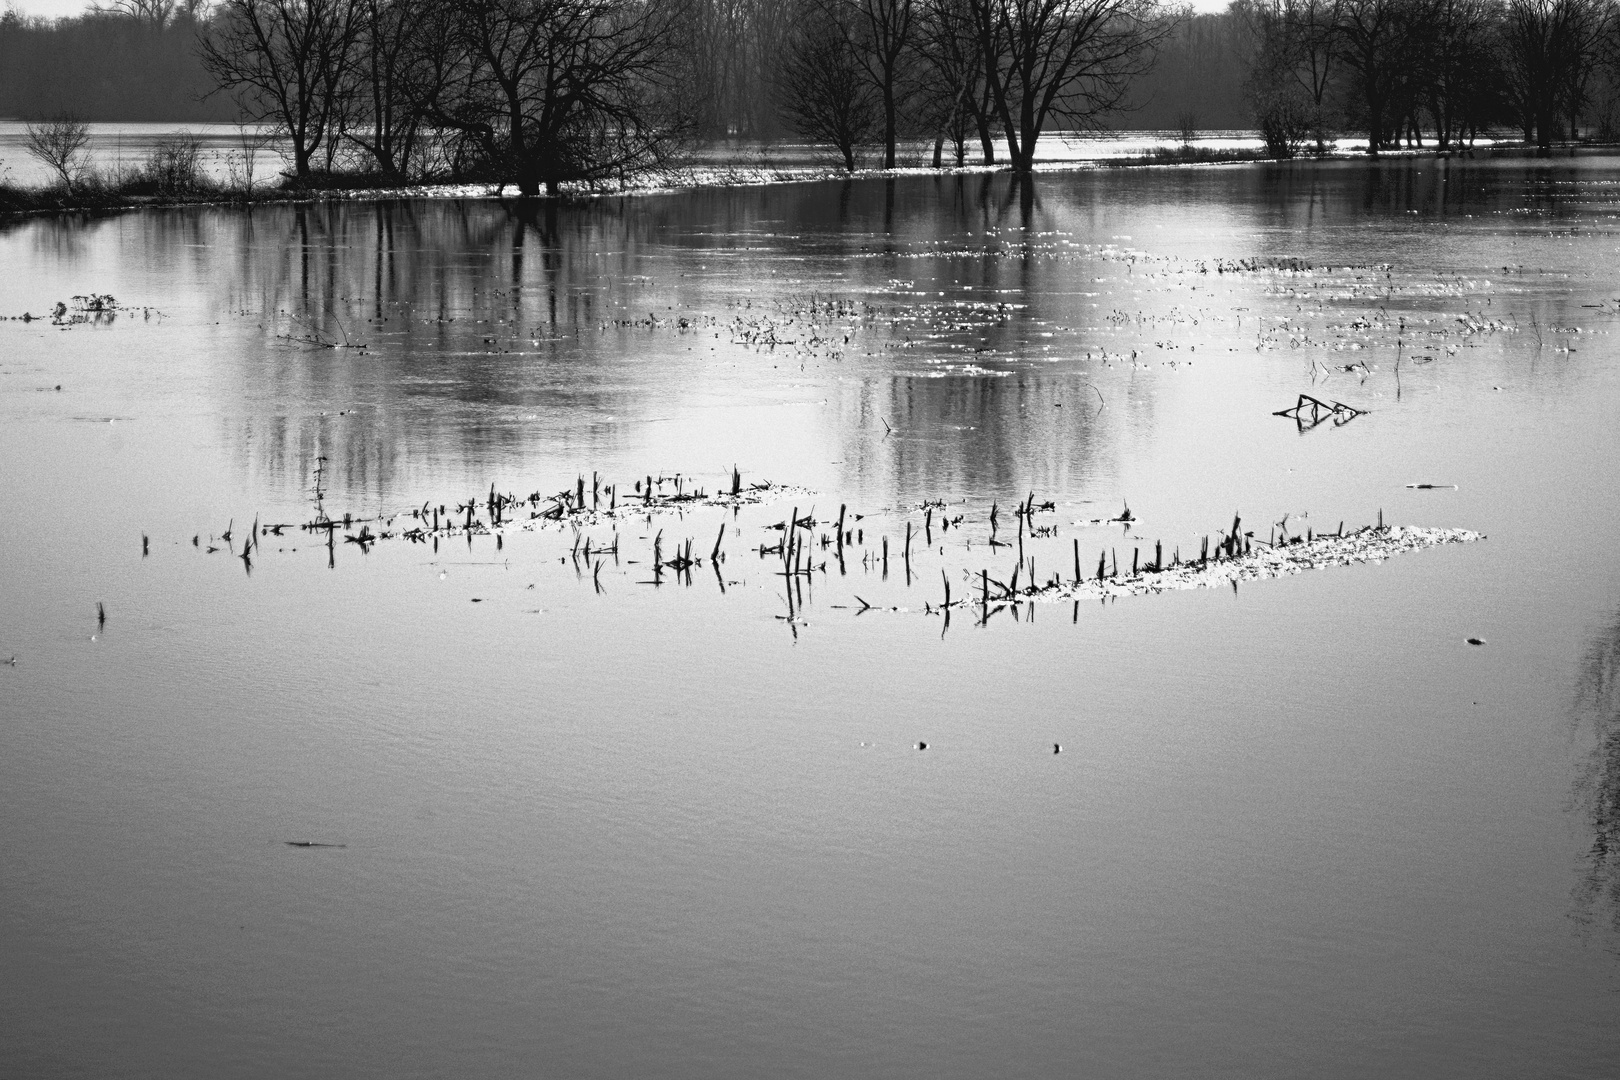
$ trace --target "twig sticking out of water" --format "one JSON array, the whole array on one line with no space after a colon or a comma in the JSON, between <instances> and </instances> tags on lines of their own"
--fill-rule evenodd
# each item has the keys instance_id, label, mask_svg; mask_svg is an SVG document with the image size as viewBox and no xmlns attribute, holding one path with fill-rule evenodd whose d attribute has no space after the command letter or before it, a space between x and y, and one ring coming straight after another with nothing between
<instances>
[{"instance_id":1,"label":"twig sticking out of water","mask_svg":"<svg viewBox=\"0 0 1620 1080\"><path fill-rule=\"evenodd\" d=\"M1302 432L1310 430L1331 418L1336 427L1367 413L1338 401L1327 402L1302 392L1295 406L1284 410L1276 411L1273 415L1294 419Z\"/></svg>"}]
</instances>

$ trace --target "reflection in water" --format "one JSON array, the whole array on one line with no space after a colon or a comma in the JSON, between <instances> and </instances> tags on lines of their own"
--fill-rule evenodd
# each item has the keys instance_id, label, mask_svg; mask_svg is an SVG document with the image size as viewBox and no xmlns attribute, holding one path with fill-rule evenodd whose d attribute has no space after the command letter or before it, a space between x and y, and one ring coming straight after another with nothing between
<instances>
[{"instance_id":1,"label":"reflection in water","mask_svg":"<svg viewBox=\"0 0 1620 1080\"><path fill-rule=\"evenodd\" d=\"M1200 373L1232 356L1326 342L1374 307L1416 320L1453 320L1457 306L1480 305L1472 283L1423 276L1380 273L1377 291L1346 270L1342 282L1206 270L1216 260L1299 260L1329 267L1385 262L1384 233L1361 230L1369 220L1428 230L1433 219L1613 208L1610 189L1589 163L1525 165L1458 159L1220 169L1108 170L1016 180L1003 175L901 177L517 206L492 200L401 201L165 211L31 226L23 243L91 280L121 250L141 252L161 285L195 280L201 295L183 297L235 335L217 359L221 433L244 470L297 497L321 456L330 459L334 491L373 502L438 496L446 475L486 484L504 470L638 472L754 464L772 447L780 460L830 463L851 497L882 503L1038 486L1091 498L1117 470L1119 439L1147 437L1192 389L1194 349ZM1448 266L1479 265L1479 255L1445 233L1429 232ZM805 311L831 299L856 308L806 329ZM704 441L701 432L726 429L738 437Z\"/></svg>"},{"instance_id":2,"label":"reflection in water","mask_svg":"<svg viewBox=\"0 0 1620 1080\"><path fill-rule=\"evenodd\" d=\"M956 496L962 493L1013 495L1028 487L1044 492L1080 492L1114 470L1103 434L1109 431L1113 420L1069 378L1036 374L1007 378L904 378L868 383L858 400L847 401L839 422L849 433L882 431L884 423L893 427L893 434L880 440L846 439L845 471L850 487L878 488L887 502L900 502L907 498Z\"/></svg>"},{"instance_id":3,"label":"reflection in water","mask_svg":"<svg viewBox=\"0 0 1620 1080\"><path fill-rule=\"evenodd\" d=\"M1573 712L1578 731L1589 731L1594 743L1587 766L1575 786L1575 806L1589 819L1592 836L1584 877L1575 892L1575 918L1591 925L1606 917L1613 929L1620 930L1620 618L1615 619L1592 644L1583 660Z\"/></svg>"},{"instance_id":4,"label":"reflection in water","mask_svg":"<svg viewBox=\"0 0 1620 1080\"><path fill-rule=\"evenodd\" d=\"M238 372L249 398L278 405L229 420L228 438L263 471L303 483L320 457L328 457L337 488L383 500L403 486L409 459L459 460L470 474L554 447L591 455L609 469L627 444L624 424L658 419L683 401L781 397L783 370L809 376L829 398L846 473L891 492L906 484L1016 487L1036 461L1037 479L1096 471L1081 464L1095 443L1084 411L1022 417L1038 397L1046 410L1074 389L1057 376L1020 374L1015 386L973 362L1025 357L1051 349L1052 328L1071 321L1075 274L1095 272L1018 238L1061 229L1063 210L1044 207L1032 181L957 177L737 191L525 207L493 202L316 204L213 217L205 246L219 253L215 305L264 322L265 349L245 355ZM805 308L826 297L861 304L860 314L805 330ZM873 448L858 434L878 429L881 415L914 437ZM736 324L764 319L778 345L741 344ZM962 258L963 240L977 236L995 238L998 257ZM172 243L198 243L195 220L175 223Z\"/></svg>"}]
</instances>

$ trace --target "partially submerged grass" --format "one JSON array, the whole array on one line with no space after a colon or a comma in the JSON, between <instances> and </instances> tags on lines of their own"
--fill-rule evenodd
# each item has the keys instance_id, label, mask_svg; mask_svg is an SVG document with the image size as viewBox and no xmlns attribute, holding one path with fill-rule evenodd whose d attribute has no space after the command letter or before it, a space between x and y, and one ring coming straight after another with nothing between
<instances>
[{"instance_id":1,"label":"partially submerged grass","mask_svg":"<svg viewBox=\"0 0 1620 1080\"><path fill-rule=\"evenodd\" d=\"M1049 600L1092 599L1212 587L1297 574L1308 570L1364 563L1378 563L1395 555L1439 545L1466 543L1485 539L1482 534L1466 529L1379 525L1365 527L1346 534L1321 534L1308 539L1300 536L1276 545L1247 545L1242 552L1223 559L1219 554L1192 562L1144 567L1134 574L1055 583L1027 588L1020 596Z\"/></svg>"},{"instance_id":2,"label":"partially submerged grass","mask_svg":"<svg viewBox=\"0 0 1620 1080\"><path fill-rule=\"evenodd\" d=\"M1195 553L1130 536L1136 519L1127 506L1118 516L1075 525L1123 525L1128 548L1105 547L1093 571L1082 561L1080 537L1072 538L1072 575L1066 550L1056 569L1037 574L1034 543L1058 536L1057 525L1037 525L1036 516L1057 512L1056 501L1037 502L1033 492L1009 511L1014 520L998 540L998 504L975 523L940 499L900 508L904 530L894 542L876 519L839 507L837 515L819 519L798 500L806 490L767 482L745 484L735 468L715 489L706 489L679 475L638 478L625 490L596 473L555 494L503 494L491 486L487 495L367 517L329 515L324 508L323 467L316 472L313 519L300 524L261 524L256 517L239 549L232 539L234 522L210 542L207 552L230 551L250 573L266 539L293 532L318 537L333 568L338 548L353 544L362 554L389 540L428 545L436 554L442 541L488 537L500 551L508 534L549 529L573 534L566 559L601 594L603 566L643 565L651 576L639 584L694 584L693 569L710 566L722 593L736 583L725 570L725 538L740 508L793 499L795 506L783 520L763 522L764 540L735 548L736 555L757 554L766 575L781 578L789 623L798 626L811 582L843 579L852 569L865 580L888 582L892 561L907 589L926 580L913 566L915 556L943 550L947 534L982 524L977 551L1015 553L1017 562L1005 580L991 576L989 566L938 566L943 598L923 603L922 614L949 616L953 609L967 610L982 624L1000 611L1036 601L1105 600L1177 590L1229 586L1329 567L1378 562L1402 553L1485 538L1466 529L1387 525L1382 521L1349 531L1288 535L1285 518L1262 540L1235 515L1229 530L1204 536ZM690 535L666 546L663 528L651 536L651 558L621 562L620 523L641 519L651 533L654 516L677 515L702 508L730 511L706 556ZM872 610L906 612L916 608L876 605L852 592L859 614ZM589 535L595 525L611 529L611 540ZM149 553L148 536L142 535L142 557ZM976 550L971 535L962 551Z\"/></svg>"}]
</instances>

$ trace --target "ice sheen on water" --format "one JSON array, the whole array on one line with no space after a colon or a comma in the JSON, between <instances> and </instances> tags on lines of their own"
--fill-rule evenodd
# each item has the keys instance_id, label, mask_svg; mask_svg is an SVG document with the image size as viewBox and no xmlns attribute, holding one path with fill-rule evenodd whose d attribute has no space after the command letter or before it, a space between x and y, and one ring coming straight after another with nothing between
<instances>
[{"instance_id":1,"label":"ice sheen on water","mask_svg":"<svg viewBox=\"0 0 1620 1080\"><path fill-rule=\"evenodd\" d=\"M1000 177L903 178L599 200L524 211L489 200L206 209L8 222L0 236L0 315L45 314L77 293L116 296L115 319L0 323L0 661L0 891L0 1072L22 1076L1604 1076L1615 1058L1619 634L1615 229L1620 166L1610 157L1546 161L1460 159L1040 176L1032 191ZM1011 571L1013 553L988 545L991 500L1011 541L1012 506L1034 493L1055 536L1027 538L1040 577L1159 541L1187 555L1239 513L1256 535L1389 523L1479 531L1490 539L1226 588L971 613L928 614L947 578ZM324 509L377 519L476 498L664 476L718 490L732 467L816 493L731 512L706 508L582 530L620 556L579 561L572 529L333 546L296 528L259 538L250 574L236 555L251 522L300 524ZM788 601L771 523L860 513L861 542ZM654 538L706 555L720 533L723 571L645 585ZM1303 392L1367 412L1306 431L1278 416ZM898 551L924 500L944 502L906 581Z\"/></svg>"}]
</instances>

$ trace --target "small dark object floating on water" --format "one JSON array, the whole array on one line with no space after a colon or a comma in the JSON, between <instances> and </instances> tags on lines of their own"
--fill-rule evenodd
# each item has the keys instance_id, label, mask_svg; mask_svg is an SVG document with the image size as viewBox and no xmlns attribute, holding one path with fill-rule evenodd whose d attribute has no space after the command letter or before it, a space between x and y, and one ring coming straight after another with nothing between
<instances>
[{"instance_id":1,"label":"small dark object floating on water","mask_svg":"<svg viewBox=\"0 0 1620 1080\"><path fill-rule=\"evenodd\" d=\"M1466 639L1466 643L1475 646L1481 646L1486 644L1485 640L1477 637L1470 637Z\"/></svg>"},{"instance_id":2,"label":"small dark object floating on water","mask_svg":"<svg viewBox=\"0 0 1620 1080\"><path fill-rule=\"evenodd\" d=\"M928 747L928 743L919 741L916 746L916 749L921 750L926 750Z\"/></svg>"},{"instance_id":3,"label":"small dark object floating on water","mask_svg":"<svg viewBox=\"0 0 1620 1080\"><path fill-rule=\"evenodd\" d=\"M345 848L346 844L305 841L284 841L285 845L300 848Z\"/></svg>"}]
</instances>

